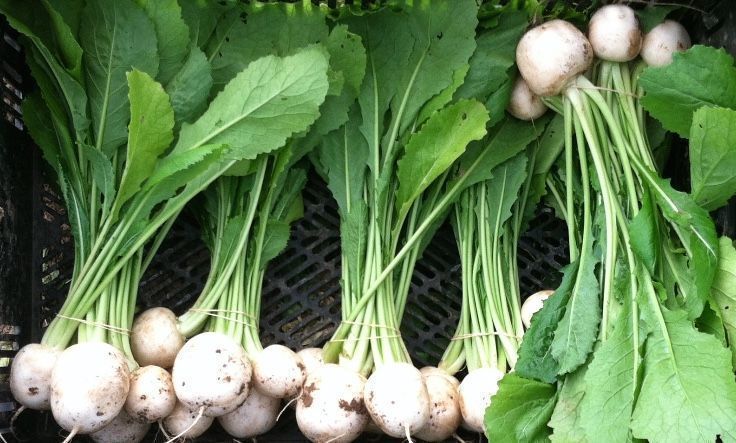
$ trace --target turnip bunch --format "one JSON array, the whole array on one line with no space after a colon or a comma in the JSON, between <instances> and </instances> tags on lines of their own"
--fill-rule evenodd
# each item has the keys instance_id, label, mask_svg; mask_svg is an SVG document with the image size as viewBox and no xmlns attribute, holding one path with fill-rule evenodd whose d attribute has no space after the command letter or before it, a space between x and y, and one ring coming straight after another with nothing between
<instances>
[{"instance_id":1,"label":"turnip bunch","mask_svg":"<svg viewBox=\"0 0 736 443\"><path fill-rule=\"evenodd\" d=\"M736 408L736 390L728 353L714 336L698 331L696 324L710 295L718 254L718 244L712 219L686 194L675 190L658 174L646 136L646 119L638 94L639 69L630 65L638 54L642 35L634 12L624 5L602 7L591 19L588 39L571 24L557 20L532 28L517 46L517 65L529 88L565 119L565 156L560 172L566 190L557 200L568 226L571 263L565 270L561 284L534 317L522 343L514 373L505 376L487 414L487 431L491 440L503 435L527 414L536 414L537 427L510 431L517 439L541 434L561 441L597 439L603 437L616 441L638 438L653 441L710 441L717 435L733 435L736 431L726 412ZM676 52L683 37L677 33L655 43L658 50ZM657 41L664 29L682 29L669 24L653 29L644 40ZM508 410L528 407L528 411L508 421ZM569 415L571 402L575 402L575 415ZM681 416L682 410L701 412ZM594 54L603 60L593 66ZM714 395L700 395L701 388ZM593 81L582 76L589 72Z\"/></svg>"},{"instance_id":2,"label":"turnip bunch","mask_svg":"<svg viewBox=\"0 0 736 443\"><path fill-rule=\"evenodd\" d=\"M23 404L32 408L51 408L57 422L72 434L96 432L113 421L126 403L132 381L165 378L140 374L131 380L129 372L137 364L105 340L125 349L124 339L112 339L113 334L125 334L135 298L138 274L149 260L142 250L152 240L154 250L161 234L186 203L241 159L253 158L282 146L291 134L303 131L318 117L318 109L328 91L326 52L316 47L285 58L271 56L254 61L231 80L209 104L209 63L199 47L190 44L190 33L175 1L153 11L126 0L110 3L88 2L83 9L58 11L49 2L21 8L8 4L0 5L14 27L26 36L29 61L41 92L24 104L29 130L56 171L68 205L75 242L75 270L66 302L46 331L41 344L24 348L13 361L11 383L13 394ZM178 53L170 39L177 27ZM77 181L93 192L78 192ZM264 131L249 132L255 124Z\"/></svg>"}]
</instances>

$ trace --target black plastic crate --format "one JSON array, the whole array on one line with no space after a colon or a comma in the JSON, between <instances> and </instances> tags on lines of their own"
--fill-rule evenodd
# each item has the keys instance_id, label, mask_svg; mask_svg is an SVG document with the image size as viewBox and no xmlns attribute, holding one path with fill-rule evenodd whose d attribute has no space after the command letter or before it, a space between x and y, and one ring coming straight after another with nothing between
<instances>
[{"instance_id":1,"label":"black plastic crate","mask_svg":"<svg viewBox=\"0 0 736 443\"><path fill-rule=\"evenodd\" d=\"M39 341L44 328L54 316L64 299L73 264L73 244L64 206L54 176L24 130L19 105L24 93L33 86L25 66L20 47L6 24L0 24L3 39L0 43L1 107L0 136L0 432L6 441L59 442L64 434L54 423L50 413L23 412L10 430L10 420L17 408L8 387L9 366L14 353L24 344ZM287 250L270 264L264 283L261 324L261 337L264 344L281 343L294 349L323 345L340 322L340 264L339 219L334 201L325 185L316 174L311 174L304 193L305 217L295 224ZM454 236L448 224L439 231L416 267L401 332L418 367L438 362L456 327L461 300L460 267ZM181 314L198 295L207 275L209 254L200 238L198 226L185 212L175 224L141 283L139 305L141 309L163 305ZM542 209L519 244L520 293L529 294L543 288L554 288L559 281L559 268L567 263L566 228L549 209ZM721 0L714 12L687 23L698 41L727 48L736 54L736 0ZM260 442L294 442L306 440L298 431L292 409L286 409L274 430L256 440ZM736 233L736 204L718 213L720 230L730 234ZM216 425L197 442L234 442ZM667 167L676 178L687 171L686 155L681 151L677 161ZM146 441L165 441L163 434L153 427ZM479 434L466 434L462 437L469 441L483 440ZM389 438L365 436L364 441L385 441ZM79 436L73 441L87 441L87 437Z\"/></svg>"}]
</instances>

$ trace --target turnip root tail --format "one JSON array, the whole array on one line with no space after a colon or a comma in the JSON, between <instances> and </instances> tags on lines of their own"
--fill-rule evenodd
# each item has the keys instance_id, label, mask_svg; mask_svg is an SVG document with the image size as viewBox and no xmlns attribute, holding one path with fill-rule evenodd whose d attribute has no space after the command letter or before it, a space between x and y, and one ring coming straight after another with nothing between
<instances>
[{"instance_id":1,"label":"turnip root tail","mask_svg":"<svg viewBox=\"0 0 736 443\"><path fill-rule=\"evenodd\" d=\"M74 427L72 430L68 435L63 441L62 443L67 443L71 442L78 432L78 428Z\"/></svg>"}]
</instances>

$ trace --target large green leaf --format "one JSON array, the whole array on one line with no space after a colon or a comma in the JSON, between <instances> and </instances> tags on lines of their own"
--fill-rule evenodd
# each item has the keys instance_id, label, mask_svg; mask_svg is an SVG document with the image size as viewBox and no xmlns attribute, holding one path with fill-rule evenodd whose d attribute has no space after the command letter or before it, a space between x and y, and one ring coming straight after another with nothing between
<instances>
[{"instance_id":1,"label":"large green leaf","mask_svg":"<svg viewBox=\"0 0 736 443\"><path fill-rule=\"evenodd\" d=\"M269 152L283 145L292 134L303 131L319 116L318 110L324 99L328 88L327 71L328 65L324 50L318 47L312 47L287 57L266 56L255 61L228 83L221 93L212 101L208 110L193 124L184 124L174 151L179 152L195 149L206 144L228 144L231 148L232 160L251 159L262 153Z\"/></svg>"},{"instance_id":2,"label":"large green leaf","mask_svg":"<svg viewBox=\"0 0 736 443\"><path fill-rule=\"evenodd\" d=\"M736 388L730 354L715 337L697 331L687 317L687 313L681 310L673 311L658 306L646 308L656 311L652 314L659 319L646 341L643 365L645 369L641 390L634 409L631 426L634 436L654 443L663 442L714 442L719 435L723 441L735 441L736 434Z\"/></svg>"},{"instance_id":3,"label":"large green leaf","mask_svg":"<svg viewBox=\"0 0 736 443\"><path fill-rule=\"evenodd\" d=\"M554 408L556 397L556 388L552 385L523 378L513 373L509 373L500 381L498 393L494 396L485 416L485 427L488 440L494 442L544 442L549 441L550 429L547 424Z\"/></svg>"},{"instance_id":4,"label":"large green leaf","mask_svg":"<svg viewBox=\"0 0 736 443\"><path fill-rule=\"evenodd\" d=\"M695 112L690 133L690 170L692 193L693 198L699 205L708 210L714 210L724 205L736 192L736 152L734 148L736 144L736 110L722 108L702 107Z\"/></svg>"},{"instance_id":5,"label":"large green leaf","mask_svg":"<svg viewBox=\"0 0 736 443\"><path fill-rule=\"evenodd\" d=\"M169 81L179 70L183 65L185 59L189 53L190 40L189 29L182 17L182 12L177 0L136 0L137 4L143 8L153 23L157 39L159 62L159 71L156 79L165 86Z\"/></svg>"},{"instance_id":6,"label":"large green leaf","mask_svg":"<svg viewBox=\"0 0 736 443\"><path fill-rule=\"evenodd\" d=\"M219 90L238 73L254 60L267 55L287 56L308 45L323 42L327 39L328 30L323 11L307 2L297 3L289 3L280 2L271 4L257 3L247 8L247 21L235 20L230 27L218 27L217 51L212 50L212 64L215 89Z\"/></svg>"},{"instance_id":7,"label":"large green leaf","mask_svg":"<svg viewBox=\"0 0 736 443\"><path fill-rule=\"evenodd\" d=\"M689 137L694 112L702 106L717 106L736 109L736 69L733 58L722 49L698 45L682 53L675 53L671 64L663 67L646 69L642 74L639 81L645 92L645 96L641 100L642 105L651 115L660 120L665 128L676 133L685 138Z\"/></svg>"},{"instance_id":8,"label":"large green leaf","mask_svg":"<svg viewBox=\"0 0 736 443\"><path fill-rule=\"evenodd\" d=\"M126 73L134 68L147 73L154 78L158 70L157 40L153 24L143 10L130 0L122 0L111 2L100 0L89 0L84 8L80 30L80 40L84 52L85 72L93 125L95 133L94 145L110 155L127 140L127 125L130 117Z\"/></svg>"},{"instance_id":9,"label":"large green leaf","mask_svg":"<svg viewBox=\"0 0 736 443\"><path fill-rule=\"evenodd\" d=\"M713 285L713 298L723 322L726 332L732 355L732 362L735 369L736 367L736 250L731 239L727 237L721 237L720 242L718 268Z\"/></svg>"},{"instance_id":10,"label":"large green leaf","mask_svg":"<svg viewBox=\"0 0 736 443\"><path fill-rule=\"evenodd\" d=\"M585 381L585 372L587 368L583 366L573 373L564 377L562 384L558 391L557 401L548 424L554 431L550 436L550 440L555 443L588 443L582 427L582 401L586 394L587 388Z\"/></svg>"},{"instance_id":11,"label":"large green leaf","mask_svg":"<svg viewBox=\"0 0 736 443\"><path fill-rule=\"evenodd\" d=\"M154 170L159 156L163 154L169 147L173 140L174 113L167 95L160 84L143 72L135 70L128 74L129 96L131 119L128 134L128 141L125 165L120 184L116 204L119 209L127 200L139 190L141 185Z\"/></svg>"},{"instance_id":12,"label":"large green leaf","mask_svg":"<svg viewBox=\"0 0 736 443\"><path fill-rule=\"evenodd\" d=\"M481 139L486 133L485 125L488 119L488 113L484 106L475 100L461 100L434 113L429 119L408 141L403 156L398 162L398 172L399 186L396 199L396 206L400 221L406 215L416 198L460 156L471 141Z\"/></svg>"}]
</instances>

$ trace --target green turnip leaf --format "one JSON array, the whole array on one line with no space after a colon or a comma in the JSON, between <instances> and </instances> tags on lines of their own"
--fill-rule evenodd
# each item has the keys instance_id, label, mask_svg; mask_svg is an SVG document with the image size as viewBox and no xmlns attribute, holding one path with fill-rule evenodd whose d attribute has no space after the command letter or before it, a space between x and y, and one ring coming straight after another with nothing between
<instances>
[{"instance_id":1,"label":"green turnip leaf","mask_svg":"<svg viewBox=\"0 0 736 443\"><path fill-rule=\"evenodd\" d=\"M723 206L736 192L736 153L734 149L736 145L736 110L723 108L703 107L695 112L690 133L690 167L692 194L694 200L705 209L711 211Z\"/></svg>"}]
</instances>

